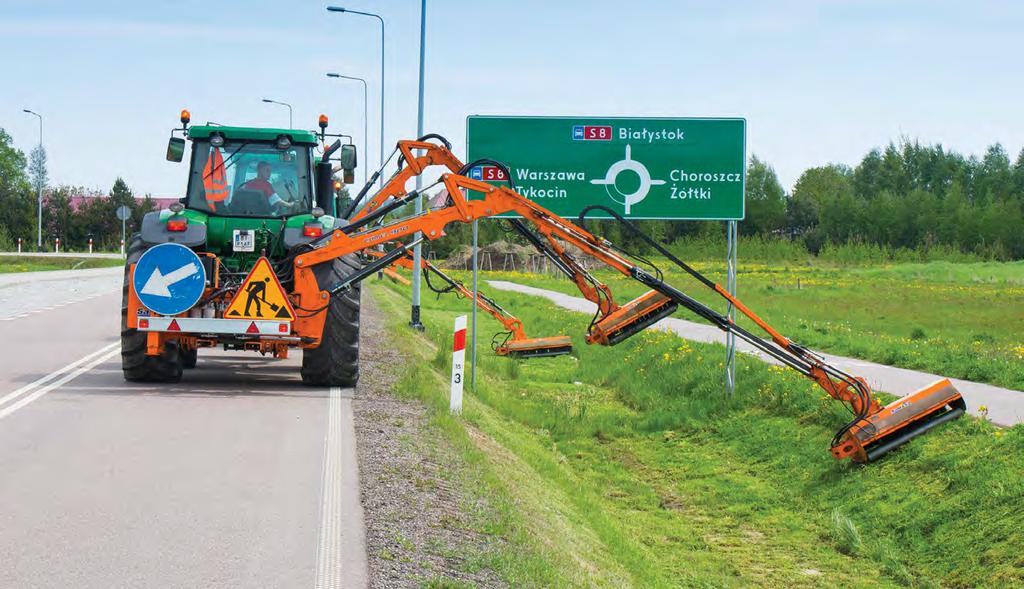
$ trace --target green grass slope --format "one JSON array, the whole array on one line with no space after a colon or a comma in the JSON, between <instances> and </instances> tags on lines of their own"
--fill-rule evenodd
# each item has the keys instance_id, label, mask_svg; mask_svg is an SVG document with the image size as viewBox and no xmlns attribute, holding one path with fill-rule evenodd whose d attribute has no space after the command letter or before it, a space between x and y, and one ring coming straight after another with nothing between
<instances>
[{"instance_id":1,"label":"green grass slope","mask_svg":"<svg viewBox=\"0 0 1024 589\"><path fill-rule=\"evenodd\" d=\"M801 377L745 357L739 360L737 391L730 397L723 392L723 347L690 343L665 333L647 332L613 348L586 347L582 338L589 317L560 310L536 298L508 293L490 293L522 320L533 337L569 333L576 347L572 356L516 362L489 354L486 338L499 324L483 316L476 388L468 392L464 417L452 421L451 432L474 442L471 450L490 464L495 493L507 498L509 530L518 534L536 577L510 566L505 573L517 585L742 587L1007 586L1024 584L1024 459L1024 426L1002 431L981 420L966 417L919 438L878 462L865 467L833 460L828 452L829 439L849 414ZM433 351L431 362L411 362L406 387L444 413L448 406L446 385L453 317L470 311L469 302L449 296L423 299L426 336L413 336L396 321L395 338L413 339L416 348ZM369 289L395 317L407 317L407 287L389 286Z\"/></svg>"}]
</instances>

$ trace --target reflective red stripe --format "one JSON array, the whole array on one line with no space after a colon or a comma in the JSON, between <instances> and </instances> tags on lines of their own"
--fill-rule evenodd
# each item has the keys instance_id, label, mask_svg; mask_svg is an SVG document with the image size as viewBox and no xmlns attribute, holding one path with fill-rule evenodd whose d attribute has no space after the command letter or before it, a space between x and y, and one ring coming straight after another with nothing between
<instances>
[{"instance_id":1,"label":"reflective red stripe","mask_svg":"<svg viewBox=\"0 0 1024 589\"><path fill-rule=\"evenodd\" d=\"M465 349L466 331L467 330L463 329L455 332L454 337L453 351L460 351Z\"/></svg>"}]
</instances>

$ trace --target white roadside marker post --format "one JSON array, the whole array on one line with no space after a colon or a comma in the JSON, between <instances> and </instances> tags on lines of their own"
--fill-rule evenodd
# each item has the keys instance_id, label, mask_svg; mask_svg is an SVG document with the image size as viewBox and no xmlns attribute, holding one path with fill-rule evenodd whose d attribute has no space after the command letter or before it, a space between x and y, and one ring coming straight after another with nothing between
<instances>
[{"instance_id":1,"label":"white roadside marker post","mask_svg":"<svg viewBox=\"0 0 1024 589\"><path fill-rule=\"evenodd\" d=\"M460 414L462 410L462 404L465 362L465 352L467 321L467 315L462 315L455 318L454 331L452 369L450 400L450 413L455 414Z\"/></svg>"},{"instance_id":2,"label":"white roadside marker post","mask_svg":"<svg viewBox=\"0 0 1024 589\"><path fill-rule=\"evenodd\" d=\"M121 256L124 257L125 255L125 242L124 238L122 238L120 243L121 251Z\"/></svg>"},{"instance_id":3,"label":"white roadside marker post","mask_svg":"<svg viewBox=\"0 0 1024 589\"><path fill-rule=\"evenodd\" d=\"M19 254L22 253L22 238L18 238L18 252Z\"/></svg>"},{"instance_id":4,"label":"white roadside marker post","mask_svg":"<svg viewBox=\"0 0 1024 589\"><path fill-rule=\"evenodd\" d=\"M93 252L93 239L91 238L89 238L88 245L89 249L89 253L92 254Z\"/></svg>"},{"instance_id":5,"label":"white roadside marker post","mask_svg":"<svg viewBox=\"0 0 1024 589\"><path fill-rule=\"evenodd\" d=\"M59 253L60 251L60 238L58 237L59 238L55 238L55 253Z\"/></svg>"}]
</instances>

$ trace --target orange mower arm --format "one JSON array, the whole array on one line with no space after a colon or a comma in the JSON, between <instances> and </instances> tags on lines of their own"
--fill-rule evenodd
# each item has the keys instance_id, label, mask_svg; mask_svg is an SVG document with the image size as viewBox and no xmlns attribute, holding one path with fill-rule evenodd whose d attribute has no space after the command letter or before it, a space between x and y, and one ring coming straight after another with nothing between
<instances>
[{"instance_id":1,"label":"orange mower arm","mask_svg":"<svg viewBox=\"0 0 1024 589\"><path fill-rule=\"evenodd\" d=\"M860 463L872 460L931 428L961 416L967 407L958 391L946 380L883 407L864 381L829 365L821 356L789 340L725 290L690 267L640 231L634 225L607 207L590 206L580 214L581 222L589 210L602 209L712 291L718 294L771 336L766 341L665 282L657 268L653 274L636 265L628 255L582 227L561 218L505 186L496 186L457 174L444 174L437 183L443 183L450 197L450 205L366 230L368 224L420 196L414 190L328 236L329 242L295 258L296 293L303 306L323 298L324 292L317 288L309 268L330 259L419 232L429 241L443 236L445 225L454 222L469 223L477 219L513 212L523 218L512 222L513 227L571 278L586 297L599 307L588 331L588 343L614 345L683 306L724 331L732 333L775 360L814 380L832 397L848 403L856 416L836 433L832 441L832 454L837 458L850 458ZM623 306L616 305L609 289L587 273L559 242L570 244L621 273L647 285L652 290ZM330 287L328 293L343 290L376 270L373 263L344 282ZM411 245L406 243L374 263L382 267L405 255ZM483 199L468 201L463 195L463 190L481 192ZM524 224L531 223L536 233Z\"/></svg>"}]
</instances>

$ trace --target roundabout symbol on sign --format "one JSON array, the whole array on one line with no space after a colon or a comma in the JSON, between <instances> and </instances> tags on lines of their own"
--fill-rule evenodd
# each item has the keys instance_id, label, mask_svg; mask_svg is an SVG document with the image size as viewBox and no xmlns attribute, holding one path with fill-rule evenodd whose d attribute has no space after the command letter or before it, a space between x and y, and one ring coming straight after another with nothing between
<instances>
[{"instance_id":1,"label":"roundabout symbol on sign","mask_svg":"<svg viewBox=\"0 0 1024 589\"><path fill-rule=\"evenodd\" d=\"M592 179L590 184L604 185L609 197L616 202L624 205L626 215L630 214L631 206L644 200L652 185L665 185L665 180L652 180L648 170L641 162L631 159L631 147L627 144L625 150L625 158L611 165L603 179ZM616 179L619 173L629 170L635 173L639 178L639 185L636 190L631 193L623 193L616 185ZM622 200L613 195L612 190L620 196Z\"/></svg>"}]
</instances>

